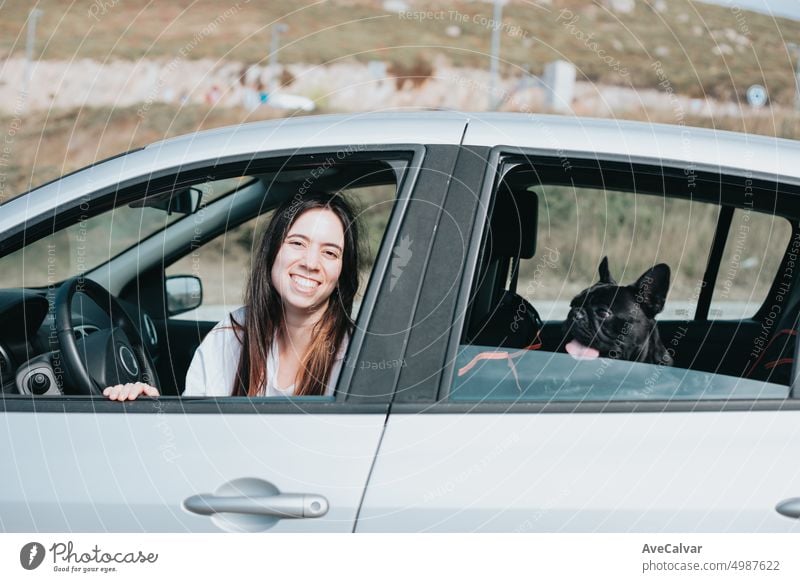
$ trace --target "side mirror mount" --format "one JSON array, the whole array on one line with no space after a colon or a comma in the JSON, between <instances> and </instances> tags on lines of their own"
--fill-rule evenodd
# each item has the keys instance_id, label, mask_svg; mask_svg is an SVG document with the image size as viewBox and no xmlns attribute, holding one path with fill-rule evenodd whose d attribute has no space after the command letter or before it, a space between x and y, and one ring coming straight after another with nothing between
<instances>
[{"instance_id":1,"label":"side mirror mount","mask_svg":"<svg viewBox=\"0 0 800 582\"><path fill-rule=\"evenodd\" d=\"M169 316L175 315L189 311L199 307L202 303L203 292L201 280L197 277L192 275L176 275L167 277L165 282L167 306Z\"/></svg>"}]
</instances>

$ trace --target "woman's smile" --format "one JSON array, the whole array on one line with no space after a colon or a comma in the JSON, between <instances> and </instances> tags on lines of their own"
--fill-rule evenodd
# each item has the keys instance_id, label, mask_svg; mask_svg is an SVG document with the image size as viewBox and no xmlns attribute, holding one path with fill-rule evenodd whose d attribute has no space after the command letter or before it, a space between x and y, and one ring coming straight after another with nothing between
<instances>
[{"instance_id":1,"label":"woman's smile","mask_svg":"<svg viewBox=\"0 0 800 582\"><path fill-rule=\"evenodd\" d=\"M291 278L297 288L302 292L310 292L316 289L320 285L319 281L305 277L301 275L295 274L291 274Z\"/></svg>"}]
</instances>

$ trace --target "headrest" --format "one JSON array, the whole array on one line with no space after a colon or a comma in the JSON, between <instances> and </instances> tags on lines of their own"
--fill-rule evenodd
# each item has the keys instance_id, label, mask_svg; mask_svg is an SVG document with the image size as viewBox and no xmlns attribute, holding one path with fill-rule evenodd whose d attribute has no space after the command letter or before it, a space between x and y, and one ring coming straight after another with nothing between
<instances>
[{"instance_id":1,"label":"headrest","mask_svg":"<svg viewBox=\"0 0 800 582\"><path fill-rule=\"evenodd\" d=\"M534 256L536 249L536 241L538 214L538 197L536 193L526 190L511 191L507 184L501 183L495 203L491 221L491 248L493 257L519 257L523 259L529 259Z\"/></svg>"}]
</instances>

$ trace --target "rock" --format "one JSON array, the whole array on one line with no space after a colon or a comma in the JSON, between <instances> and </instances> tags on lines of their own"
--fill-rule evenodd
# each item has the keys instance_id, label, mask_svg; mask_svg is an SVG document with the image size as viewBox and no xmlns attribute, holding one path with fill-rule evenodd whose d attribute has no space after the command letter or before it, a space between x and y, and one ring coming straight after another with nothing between
<instances>
[{"instance_id":1,"label":"rock","mask_svg":"<svg viewBox=\"0 0 800 582\"><path fill-rule=\"evenodd\" d=\"M751 42L749 38L733 29L727 28L724 32L724 36L727 40L740 46L747 46L751 44Z\"/></svg>"},{"instance_id":2,"label":"rock","mask_svg":"<svg viewBox=\"0 0 800 582\"><path fill-rule=\"evenodd\" d=\"M394 12L398 13L410 11L410 7L408 3L402 0L385 0L383 3L383 9L388 12Z\"/></svg>"},{"instance_id":3,"label":"rock","mask_svg":"<svg viewBox=\"0 0 800 582\"><path fill-rule=\"evenodd\" d=\"M620 13L632 13L635 8L635 0L603 0L603 4L613 11Z\"/></svg>"}]
</instances>

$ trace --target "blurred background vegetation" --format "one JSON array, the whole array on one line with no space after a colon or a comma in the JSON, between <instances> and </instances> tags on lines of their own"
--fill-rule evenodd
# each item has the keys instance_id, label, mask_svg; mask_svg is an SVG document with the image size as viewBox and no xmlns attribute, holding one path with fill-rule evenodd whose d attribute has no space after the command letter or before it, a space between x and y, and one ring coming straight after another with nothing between
<instances>
[{"instance_id":1,"label":"blurred background vegetation","mask_svg":"<svg viewBox=\"0 0 800 582\"><path fill-rule=\"evenodd\" d=\"M167 3L122 0L99 0L65 3L58 0L40 0L34 61L72 63L86 61L108 64L184 58L190 61L209 59L211 70L235 61L244 75L249 67L269 63L272 25L287 24L277 57L282 65L297 63L324 66L345 62L386 64L385 74L397 80L397 89L420 87L444 65L485 73L489 66L491 3L460 0L445 2L402 2L410 13L430 16L411 17L387 10L381 0L336 0L299 5L289 0L177 0ZM724 99L742 106L736 115L703 115L637 106L614 111L617 118L676 123L796 139L800 119L793 109L795 94L794 62L786 43L800 42L800 22L686 0L637 0L631 13L610 10L607 0L552 0L538 3L511 1L504 7L499 65L501 78L525 81L528 74L542 75L546 64L559 59L575 64L578 82L662 92L665 103L669 98L653 65L658 62L672 92L683 97ZM171 136L235 123L299 114L269 107L245 108L193 103L173 104L153 102L142 117L134 107L87 107L71 110L33 111L26 113L7 164L5 198L102 158ZM24 57L26 22L33 4L20 0L7 0L0 5L0 58L11 59ZM768 89L768 108L756 112L745 105L746 88L757 83ZM626 76L604 63L579 33L591 36L609 56L624 65ZM0 128L11 126L14 116L5 112L0 107ZM316 113L334 112L319 95ZM284 68L280 83L291 84L291 74ZM9 82L0 68L0 88Z\"/></svg>"},{"instance_id":2,"label":"blurred background vegetation","mask_svg":"<svg viewBox=\"0 0 800 582\"><path fill-rule=\"evenodd\" d=\"M519 291L530 300L551 300L568 301L580 291L598 280L598 267L603 257L608 255L611 274L622 285L632 284L648 269L657 263L666 263L672 270L670 299L674 301L688 302L697 299L698 286L703 280L719 214L719 207L698 201L647 194L560 186L537 186L531 189L539 196L539 214L537 240L537 256L521 263ZM739 209L735 214L722 259L718 282L718 300L751 303L753 312L767 294L791 235L791 227L786 219L768 214Z\"/></svg>"},{"instance_id":3,"label":"blurred background vegetation","mask_svg":"<svg viewBox=\"0 0 800 582\"><path fill-rule=\"evenodd\" d=\"M267 59L271 26L278 22L288 24L291 32L280 52L281 62L324 64L346 59L386 61L397 71L429 70L436 57L444 56L457 66L486 68L490 41L485 20L492 18L491 3L460 0L407 2L407 11L444 12L442 18L399 19L397 14L384 9L384 1L346 0L300 3L289 0L174 0L168 3L121 0L102 0L66 3L59 0L39 0L35 5L43 11L38 38L45 39L38 58L74 60L87 58L104 61L175 57L183 47L192 46L190 59L233 60L248 64ZM539 76L547 63L560 58L576 64L580 77L594 82L631 83L637 87L655 87L659 80L651 64L659 59L677 93L700 97L710 96L725 99L743 99L748 86L757 82L769 88L772 101L790 104L794 97L793 68L784 43L800 40L800 22L686 0L637 0L635 10L628 13L611 10L607 2L584 0L556 0L539 2L511 1L503 9L504 36L501 74L513 76L526 69ZM23 54L25 22L32 3L21 0L6 0L0 9L0 57ZM608 56L619 60L630 73L630 82L608 67L578 37L565 29L566 17L557 18L563 9L580 17L575 25L601 43ZM230 9L236 12L200 43L192 43L196 34ZM447 25L458 25L459 35L446 35Z\"/></svg>"}]
</instances>

